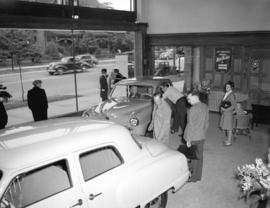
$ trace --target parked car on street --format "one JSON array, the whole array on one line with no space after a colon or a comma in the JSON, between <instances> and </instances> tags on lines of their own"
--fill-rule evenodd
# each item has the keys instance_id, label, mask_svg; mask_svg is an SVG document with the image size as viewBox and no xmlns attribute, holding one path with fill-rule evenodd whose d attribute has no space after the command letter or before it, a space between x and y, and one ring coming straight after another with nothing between
<instances>
[{"instance_id":1,"label":"parked car on street","mask_svg":"<svg viewBox=\"0 0 270 208\"><path fill-rule=\"evenodd\" d=\"M82 55L78 55L74 58L76 58L76 60L86 62L92 66L93 67L99 63L97 59L94 55L88 54L80 54Z\"/></svg>"},{"instance_id":2,"label":"parked car on street","mask_svg":"<svg viewBox=\"0 0 270 208\"><path fill-rule=\"evenodd\" d=\"M66 73L74 72L74 66L76 71L77 72L81 72L85 71L90 68L91 68L91 65L86 62L77 60L75 58L75 62L74 64L73 57L64 57L59 61L61 62L54 62L49 64L47 68L48 73L51 75L60 75Z\"/></svg>"},{"instance_id":3,"label":"parked car on street","mask_svg":"<svg viewBox=\"0 0 270 208\"><path fill-rule=\"evenodd\" d=\"M168 191L175 192L184 185L188 178L189 174L186 157L177 151L171 149L152 139L139 136L133 137L126 128L109 121L95 121L78 117L76 118L64 118L27 124L23 126L9 128L0 131L0 208L20 208L24 207L35 208L65 208L69 207L96 208L134 208L138 207L145 208L157 207L166 208Z\"/></svg>"},{"instance_id":4,"label":"parked car on street","mask_svg":"<svg viewBox=\"0 0 270 208\"><path fill-rule=\"evenodd\" d=\"M91 107L85 111L82 116L85 117L89 117L95 119L105 119L114 121L123 125L130 129L134 134L143 135L147 134L147 128L151 120L152 109L153 107L152 101L152 97L155 92L160 90L160 86L162 82L172 82L168 79L143 78L138 80L134 79L125 79L117 83L112 90L107 101L102 102L97 105ZM129 95L131 95L132 88L136 88L137 95L133 97Z\"/></svg>"}]
</instances>

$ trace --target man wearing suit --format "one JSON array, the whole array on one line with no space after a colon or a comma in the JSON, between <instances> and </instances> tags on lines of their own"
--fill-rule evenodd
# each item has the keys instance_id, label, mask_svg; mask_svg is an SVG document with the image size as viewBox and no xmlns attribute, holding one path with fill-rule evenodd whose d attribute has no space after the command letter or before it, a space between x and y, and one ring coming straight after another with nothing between
<instances>
[{"instance_id":1,"label":"man wearing suit","mask_svg":"<svg viewBox=\"0 0 270 208\"><path fill-rule=\"evenodd\" d=\"M108 99L108 90L107 75L107 69L103 68L101 71L101 74L99 79L100 85L100 96L103 102L104 101Z\"/></svg>"},{"instance_id":2,"label":"man wearing suit","mask_svg":"<svg viewBox=\"0 0 270 208\"><path fill-rule=\"evenodd\" d=\"M187 97L188 102L193 106L189 109L187 119L187 125L184 133L184 137L187 143L188 148L189 147L194 144L196 151L197 160L192 160L191 163L191 169L193 172L191 177L190 180L192 182L200 181L202 176L203 156L203 148L206 135L206 131L208 127L209 123L209 114L207 105L201 102L199 98L201 94L197 91L196 91L189 93Z\"/></svg>"},{"instance_id":3,"label":"man wearing suit","mask_svg":"<svg viewBox=\"0 0 270 208\"><path fill-rule=\"evenodd\" d=\"M28 106L32 112L34 120L35 121L47 120L47 115L48 103L46 94L45 90L41 88L42 81L40 80L35 80L33 83L34 87L30 90L28 92L27 96Z\"/></svg>"}]
</instances>

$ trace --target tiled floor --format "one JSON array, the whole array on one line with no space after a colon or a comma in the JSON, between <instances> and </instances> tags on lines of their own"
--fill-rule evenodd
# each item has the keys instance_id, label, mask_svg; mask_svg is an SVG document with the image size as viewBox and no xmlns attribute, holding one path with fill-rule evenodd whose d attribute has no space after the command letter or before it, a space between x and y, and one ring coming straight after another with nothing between
<instances>
[{"instance_id":1,"label":"tiled floor","mask_svg":"<svg viewBox=\"0 0 270 208\"><path fill-rule=\"evenodd\" d=\"M245 208L250 207L248 203L238 199L239 193L239 189L237 186L237 182L234 178L234 174L236 170L237 166L254 162L255 158L259 158L266 157L268 145L270 138L270 126L262 124L252 130L252 137L251 141L247 136L238 136L233 146L227 147L223 146L222 142L225 138L223 134L218 127L219 115L216 113L210 113L210 126L207 135L204 152L204 158L203 177L201 182L193 183L188 183L179 191L175 194L169 194L168 208L228 208ZM179 143L178 137L172 137L171 146L176 147Z\"/></svg>"}]
</instances>

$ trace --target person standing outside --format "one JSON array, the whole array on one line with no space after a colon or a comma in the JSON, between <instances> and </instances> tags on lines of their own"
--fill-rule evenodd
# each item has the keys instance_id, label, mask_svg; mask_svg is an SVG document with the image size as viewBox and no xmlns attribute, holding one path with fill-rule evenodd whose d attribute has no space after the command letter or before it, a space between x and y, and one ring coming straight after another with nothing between
<instances>
[{"instance_id":1,"label":"person standing outside","mask_svg":"<svg viewBox=\"0 0 270 208\"><path fill-rule=\"evenodd\" d=\"M101 68L101 74L99 78L100 86L100 96L103 102L104 101L108 99L108 89L107 74L107 69L103 68L102 70Z\"/></svg>"},{"instance_id":2,"label":"person standing outside","mask_svg":"<svg viewBox=\"0 0 270 208\"><path fill-rule=\"evenodd\" d=\"M223 105L222 104L220 109L221 111L220 127L227 135L227 139L224 143L225 146L231 146L232 144L232 140L233 136L232 131L234 127L234 114L233 116L236 106L236 98L233 92L234 84L232 81L229 81L225 83L225 94L222 100L223 104L225 101L230 104L226 107Z\"/></svg>"},{"instance_id":3,"label":"person standing outside","mask_svg":"<svg viewBox=\"0 0 270 208\"><path fill-rule=\"evenodd\" d=\"M168 103L162 99L162 95L161 92L158 92L153 95L154 106L152 114L152 119L150 124L148 128L149 132L153 130L153 135L156 140L163 143L167 145L169 144L170 134L171 111L171 109Z\"/></svg>"},{"instance_id":4,"label":"person standing outside","mask_svg":"<svg viewBox=\"0 0 270 208\"><path fill-rule=\"evenodd\" d=\"M209 113L208 106L200 101L200 92L196 91L195 91L188 93L187 99L190 104L191 104L191 108L188 110L187 119L187 125L184 134L184 139L185 139L187 143L186 142L187 147L191 147L191 145L195 145L197 160L191 160L191 169L193 172L191 176L190 181L193 182L200 181L202 176L203 158L203 151L204 143L206 136L206 132L209 125Z\"/></svg>"},{"instance_id":5,"label":"person standing outside","mask_svg":"<svg viewBox=\"0 0 270 208\"><path fill-rule=\"evenodd\" d=\"M180 126L183 133L179 136L183 136L182 135L185 130L187 117L187 103L186 98L179 90L172 86L167 82L163 82L161 85L161 89L163 92L163 99L168 99L172 102L174 106L173 111L174 109L173 115L174 113L173 118L174 116L173 123L171 129L171 133L174 133L178 131Z\"/></svg>"},{"instance_id":6,"label":"person standing outside","mask_svg":"<svg viewBox=\"0 0 270 208\"><path fill-rule=\"evenodd\" d=\"M48 103L47 96L45 90L41 88L42 82L41 80L37 80L33 81L33 88L29 90L27 96L28 106L29 108L32 112L34 120L35 121L47 120L48 118L47 113L48 107Z\"/></svg>"}]
</instances>

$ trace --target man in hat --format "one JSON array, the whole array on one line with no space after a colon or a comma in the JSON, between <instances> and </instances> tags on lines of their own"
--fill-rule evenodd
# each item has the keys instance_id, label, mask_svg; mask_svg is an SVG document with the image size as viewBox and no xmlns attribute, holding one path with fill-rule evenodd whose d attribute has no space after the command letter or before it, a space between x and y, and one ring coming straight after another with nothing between
<instances>
[{"instance_id":1,"label":"man in hat","mask_svg":"<svg viewBox=\"0 0 270 208\"><path fill-rule=\"evenodd\" d=\"M34 120L35 121L47 120L47 115L48 103L46 94L45 90L41 88L42 81L40 80L36 80L32 82L34 86L30 91L29 89L27 96L28 106L32 112Z\"/></svg>"},{"instance_id":2,"label":"man in hat","mask_svg":"<svg viewBox=\"0 0 270 208\"><path fill-rule=\"evenodd\" d=\"M0 129L4 129L8 122L8 117L5 107L3 103L8 101L8 98L12 97L11 96L8 92L4 91L1 91L7 89L0 84L0 91L1 89L0 94Z\"/></svg>"},{"instance_id":3,"label":"man in hat","mask_svg":"<svg viewBox=\"0 0 270 208\"><path fill-rule=\"evenodd\" d=\"M99 78L100 86L100 96L103 102L104 101L108 99L108 93L109 87L108 89L107 74L107 69L103 68L102 70L101 68L101 74Z\"/></svg>"}]
</instances>

